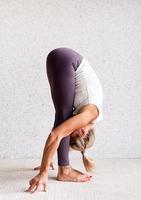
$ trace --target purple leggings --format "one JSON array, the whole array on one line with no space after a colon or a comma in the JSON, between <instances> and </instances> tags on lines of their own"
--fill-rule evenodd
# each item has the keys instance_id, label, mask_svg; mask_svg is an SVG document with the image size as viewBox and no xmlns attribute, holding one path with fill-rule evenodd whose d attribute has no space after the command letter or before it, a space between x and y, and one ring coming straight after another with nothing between
<instances>
[{"instance_id":1,"label":"purple leggings","mask_svg":"<svg viewBox=\"0 0 141 200\"><path fill-rule=\"evenodd\" d=\"M58 48L54 49L47 55L46 66L47 76L49 81L51 92L51 96L54 104L55 112L55 119L53 128L57 127L60 124L66 120L73 116L73 107L75 91L75 72L77 68L80 64L82 60L83 57L78 53L72 49L63 47ZM61 140L59 147L57 148L58 164L60 166L69 165L69 149L70 135L65 137Z\"/></svg>"}]
</instances>

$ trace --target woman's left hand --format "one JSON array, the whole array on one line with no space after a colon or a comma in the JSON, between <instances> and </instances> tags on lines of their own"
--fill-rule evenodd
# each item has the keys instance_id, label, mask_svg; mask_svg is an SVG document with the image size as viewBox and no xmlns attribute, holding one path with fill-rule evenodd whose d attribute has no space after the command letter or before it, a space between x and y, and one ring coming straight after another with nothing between
<instances>
[{"instance_id":1,"label":"woman's left hand","mask_svg":"<svg viewBox=\"0 0 141 200\"><path fill-rule=\"evenodd\" d=\"M52 161L50 164L50 166L52 169L53 170L54 170L54 166ZM39 167L35 167L34 170L40 170L41 166L37 166Z\"/></svg>"},{"instance_id":2,"label":"woman's left hand","mask_svg":"<svg viewBox=\"0 0 141 200\"><path fill-rule=\"evenodd\" d=\"M29 187L26 191L26 192L30 192L33 193L39 191L41 191L41 188L43 188L45 192L47 191L48 177L47 173L40 173L37 175L29 181L30 186Z\"/></svg>"}]
</instances>

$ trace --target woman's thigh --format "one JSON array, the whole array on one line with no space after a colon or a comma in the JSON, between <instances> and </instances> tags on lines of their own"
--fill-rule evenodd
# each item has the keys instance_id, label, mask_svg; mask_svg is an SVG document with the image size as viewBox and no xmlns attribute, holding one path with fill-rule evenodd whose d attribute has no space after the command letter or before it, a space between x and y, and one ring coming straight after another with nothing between
<instances>
[{"instance_id":1,"label":"woman's thigh","mask_svg":"<svg viewBox=\"0 0 141 200\"><path fill-rule=\"evenodd\" d=\"M75 71L79 65L83 57L76 52L68 48L58 48L53 50L48 54L47 59L47 69L47 74L50 86L52 99L54 104L55 110L56 111L55 116L56 121L54 126L58 125L65 120L72 116L73 111L73 107L75 91Z\"/></svg>"}]
</instances>

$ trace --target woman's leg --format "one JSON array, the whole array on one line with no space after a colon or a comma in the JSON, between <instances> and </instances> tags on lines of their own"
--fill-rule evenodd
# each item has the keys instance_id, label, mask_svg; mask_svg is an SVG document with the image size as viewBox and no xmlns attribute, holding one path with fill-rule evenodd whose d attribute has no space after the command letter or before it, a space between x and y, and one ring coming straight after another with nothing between
<instances>
[{"instance_id":1,"label":"woman's leg","mask_svg":"<svg viewBox=\"0 0 141 200\"><path fill-rule=\"evenodd\" d=\"M73 110L74 97L75 87L75 71L79 65L82 60L83 57L72 49L63 47L61 48L57 48L53 50L48 54L47 59L46 65L47 73L48 78L51 90L51 94L53 101L55 109L55 115L54 128L72 116ZM61 140L59 147L57 151L58 159L58 165L60 166L69 165L69 148L70 136L67 136Z\"/></svg>"}]
</instances>

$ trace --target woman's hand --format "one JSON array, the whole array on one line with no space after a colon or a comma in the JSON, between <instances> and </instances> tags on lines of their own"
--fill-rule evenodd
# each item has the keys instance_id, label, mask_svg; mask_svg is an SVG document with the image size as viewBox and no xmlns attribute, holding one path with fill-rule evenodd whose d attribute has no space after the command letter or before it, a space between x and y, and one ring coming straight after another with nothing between
<instances>
[{"instance_id":1,"label":"woman's hand","mask_svg":"<svg viewBox=\"0 0 141 200\"><path fill-rule=\"evenodd\" d=\"M53 170L54 170L54 166L52 161L50 165L50 166L52 169ZM38 170L42 167L40 166L36 167L35 166L34 170Z\"/></svg>"},{"instance_id":2,"label":"woman's hand","mask_svg":"<svg viewBox=\"0 0 141 200\"><path fill-rule=\"evenodd\" d=\"M26 191L26 192L30 192L33 193L39 191L41 191L42 187L45 192L47 191L48 177L47 173L40 173L37 175L29 181L30 186L29 187Z\"/></svg>"}]
</instances>

